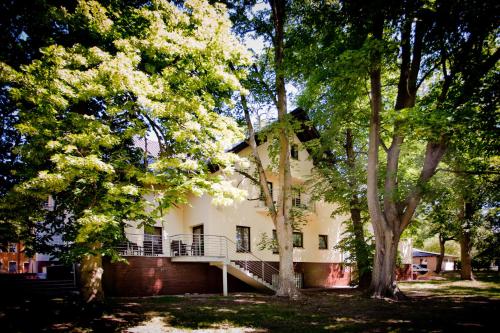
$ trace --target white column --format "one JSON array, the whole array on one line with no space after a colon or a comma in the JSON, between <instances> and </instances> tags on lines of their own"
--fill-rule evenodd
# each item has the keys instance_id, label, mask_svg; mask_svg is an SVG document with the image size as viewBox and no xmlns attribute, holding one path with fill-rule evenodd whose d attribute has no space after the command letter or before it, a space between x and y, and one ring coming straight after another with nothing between
<instances>
[{"instance_id":1,"label":"white column","mask_svg":"<svg viewBox=\"0 0 500 333\"><path fill-rule=\"evenodd\" d=\"M223 274L223 296L228 296L227 276L227 264L225 263L223 263L223 270L222 268Z\"/></svg>"}]
</instances>

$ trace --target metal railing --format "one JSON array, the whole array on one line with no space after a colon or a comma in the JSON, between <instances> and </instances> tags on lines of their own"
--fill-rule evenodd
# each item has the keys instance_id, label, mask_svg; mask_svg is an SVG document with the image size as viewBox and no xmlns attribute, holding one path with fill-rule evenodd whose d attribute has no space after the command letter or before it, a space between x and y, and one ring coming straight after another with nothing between
<instances>
[{"instance_id":1,"label":"metal railing","mask_svg":"<svg viewBox=\"0 0 500 333\"><path fill-rule=\"evenodd\" d=\"M250 252L245 248L224 236L217 235L183 234L169 236L170 251L171 257L194 256L216 257L217 258L226 259L247 273L262 280L271 285L273 284L273 275L278 275L279 271L276 267L262 260Z\"/></svg>"},{"instance_id":2,"label":"metal railing","mask_svg":"<svg viewBox=\"0 0 500 333\"><path fill-rule=\"evenodd\" d=\"M162 236L158 235L144 234L138 234L126 233L126 240L121 243L115 247L119 254L125 256L165 256L166 254L163 247L163 241Z\"/></svg>"}]
</instances>

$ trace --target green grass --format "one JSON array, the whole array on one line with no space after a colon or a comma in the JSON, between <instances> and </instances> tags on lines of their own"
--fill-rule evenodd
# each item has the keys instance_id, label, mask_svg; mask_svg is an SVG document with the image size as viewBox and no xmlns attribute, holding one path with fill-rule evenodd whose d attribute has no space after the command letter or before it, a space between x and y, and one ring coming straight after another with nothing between
<instances>
[{"instance_id":1,"label":"green grass","mask_svg":"<svg viewBox=\"0 0 500 333\"><path fill-rule=\"evenodd\" d=\"M459 275L455 273L451 273L445 274L447 280L411 281L403 282L399 284L401 289L410 296L416 296L423 295L435 297L476 297L480 296L492 299L500 299L500 274L496 273L484 273L480 272L475 274L475 281L463 281L459 279Z\"/></svg>"},{"instance_id":2,"label":"green grass","mask_svg":"<svg viewBox=\"0 0 500 333\"><path fill-rule=\"evenodd\" d=\"M200 295L118 299L112 299L103 311L83 311L77 302L34 302L0 308L0 326L7 332L58 331L63 332L146 332L170 330L183 331L199 330L206 332L221 330L230 330L234 332L325 332L329 331L350 332L444 332L452 331L482 332L496 331L497 319L500 309L500 280L498 274L477 274L478 281L460 281L451 274L446 281L421 281L400 283L401 288L410 298L406 301L397 302L367 298L357 290L347 289L304 291L301 300L291 301L267 295L245 293L232 295L228 297Z\"/></svg>"}]
</instances>

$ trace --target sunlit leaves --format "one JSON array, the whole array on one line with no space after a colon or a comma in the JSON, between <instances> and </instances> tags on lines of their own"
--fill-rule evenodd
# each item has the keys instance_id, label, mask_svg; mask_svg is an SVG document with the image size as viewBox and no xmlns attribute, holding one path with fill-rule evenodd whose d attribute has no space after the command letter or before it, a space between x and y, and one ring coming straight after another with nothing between
<instances>
[{"instance_id":1,"label":"sunlit leaves","mask_svg":"<svg viewBox=\"0 0 500 333\"><path fill-rule=\"evenodd\" d=\"M15 188L15 195L36 198L38 207L51 194L57 203L50 219L59 230L68 230L67 239L78 243L78 253L85 253L85 244L92 244L93 252L100 243L103 253L109 253L110 246L122 236L122 230L127 221L135 220L141 223L150 223L174 205L184 203L191 194L200 195L207 193L213 195L215 203L225 205L243 197L242 192L233 188L222 176L231 173L235 163L242 163L241 158L225 150L244 137L235 121L214 112L215 108L229 103L234 90L242 89L239 81L245 72L230 70L230 65L241 67L249 62L249 54L231 33L231 24L223 5L211 5L205 0L186 1L183 7L160 0L131 5L90 0L79 0L75 9L55 8L59 13L64 34L75 34L76 43L48 45L41 49L41 57L15 70L2 62L1 81L9 84L11 97L18 103L20 120L15 129L24 136L22 143L16 148L25 164L25 180ZM134 146L134 138L148 136L159 142L160 152L147 152ZM156 196L153 203L145 198L151 192ZM66 216L67 221L60 221L57 216ZM221 171L216 175L212 174L217 167Z\"/></svg>"}]
</instances>

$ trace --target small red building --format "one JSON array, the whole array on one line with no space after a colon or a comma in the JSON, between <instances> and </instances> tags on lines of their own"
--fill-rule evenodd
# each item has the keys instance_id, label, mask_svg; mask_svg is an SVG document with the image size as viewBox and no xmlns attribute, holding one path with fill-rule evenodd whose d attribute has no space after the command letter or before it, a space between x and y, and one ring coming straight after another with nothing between
<instances>
[{"instance_id":1,"label":"small red building","mask_svg":"<svg viewBox=\"0 0 500 333\"><path fill-rule=\"evenodd\" d=\"M420 250L415 248L413 251L413 264L419 265L423 268L427 268L430 271L436 271L438 258L440 254L438 253ZM454 270L455 265L458 257L453 255L445 254L443 260L441 271L449 271Z\"/></svg>"},{"instance_id":2,"label":"small red building","mask_svg":"<svg viewBox=\"0 0 500 333\"><path fill-rule=\"evenodd\" d=\"M9 242L0 244L0 273L12 273L10 274L19 273L33 273L35 268L33 259L25 255L23 243L19 242Z\"/></svg>"}]
</instances>

